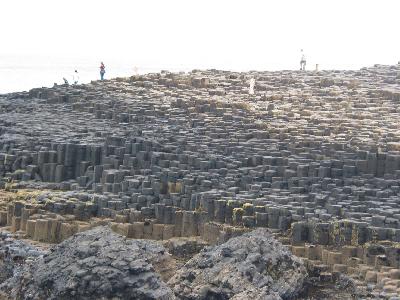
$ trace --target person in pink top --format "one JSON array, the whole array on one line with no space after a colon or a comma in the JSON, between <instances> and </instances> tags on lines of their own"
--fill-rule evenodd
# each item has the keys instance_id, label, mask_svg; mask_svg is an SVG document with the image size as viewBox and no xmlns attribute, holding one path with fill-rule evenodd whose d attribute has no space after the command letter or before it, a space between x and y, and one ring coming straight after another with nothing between
<instances>
[{"instance_id":1,"label":"person in pink top","mask_svg":"<svg viewBox=\"0 0 400 300\"><path fill-rule=\"evenodd\" d=\"M100 72L101 80L104 80L105 68L104 64L103 63L102 61L100 67Z\"/></svg>"}]
</instances>

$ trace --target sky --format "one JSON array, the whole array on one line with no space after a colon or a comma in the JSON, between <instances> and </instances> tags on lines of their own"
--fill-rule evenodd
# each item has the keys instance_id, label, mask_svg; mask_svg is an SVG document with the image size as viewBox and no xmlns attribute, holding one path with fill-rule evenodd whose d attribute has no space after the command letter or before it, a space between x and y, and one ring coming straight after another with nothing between
<instances>
[{"instance_id":1,"label":"sky","mask_svg":"<svg viewBox=\"0 0 400 300\"><path fill-rule=\"evenodd\" d=\"M354 69L375 64L394 64L400 61L400 23L399 18L400 0L274 0L248 0L244 1L226 0L203 0L199 1L185 0L66 0L0 0L0 55L13 55L20 59L40 57L62 57L70 59L92 59L98 61L115 59L144 66L210 68L248 70L299 69L300 49L304 49L309 69L319 64L320 69Z\"/></svg>"}]
</instances>

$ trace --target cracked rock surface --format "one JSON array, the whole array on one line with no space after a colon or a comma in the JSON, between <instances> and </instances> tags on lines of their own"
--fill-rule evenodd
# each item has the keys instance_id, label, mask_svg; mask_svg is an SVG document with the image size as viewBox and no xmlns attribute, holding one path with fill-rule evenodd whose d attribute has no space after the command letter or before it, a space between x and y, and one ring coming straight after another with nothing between
<instances>
[{"instance_id":1,"label":"cracked rock surface","mask_svg":"<svg viewBox=\"0 0 400 300\"><path fill-rule=\"evenodd\" d=\"M259 229L232 239L221 245L205 248L178 270L174 260L161 244L147 240L129 240L113 232L107 226L100 226L93 229L77 234L39 256L28 261L0 285L0 299L162 299L293 299L301 292L307 276L306 267L295 257L265 229Z\"/></svg>"},{"instance_id":2,"label":"cracked rock surface","mask_svg":"<svg viewBox=\"0 0 400 300\"><path fill-rule=\"evenodd\" d=\"M205 248L185 264L168 283L180 299L288 299L294 299L301 290L307 275L306 267L281 244L277 241L264 229L258 229L254 231L232 239L221 245Z\"/></svg>"},{"instance_id":3,"label":"cracked rock surface","mask_svg":"<svg viewBox=\"0 0 400 300\"><path fill-rule=\"evenodd\" d=\"M168 255L163 247L152 241L140 240L127 240L123 237L114 233L108 227L98 227L92 230L80 233L54 247L50 253L32 263L26 265L24 271L20 274L11 278L2 285L1 290L12 299L135 299L174 299L172 291L162 280L160 276L155 270L152 263L162 264L163 260L167 259Z\"/></svg>"},{"instance_id":4,"label":"cracked rock surface","mask_svg":"<svg viewBox=\"0 0 400 300\"><path fill-rule=\"evenodd\" d=\"M39 249L23 241L15 239L13 237L10 233L4 232L0 232L0 283L2 283L11 277L18 275L22 271L24 263L31 261L38 257L43 256L46 252L45 250Z\"/></svg>"}]
</instances>

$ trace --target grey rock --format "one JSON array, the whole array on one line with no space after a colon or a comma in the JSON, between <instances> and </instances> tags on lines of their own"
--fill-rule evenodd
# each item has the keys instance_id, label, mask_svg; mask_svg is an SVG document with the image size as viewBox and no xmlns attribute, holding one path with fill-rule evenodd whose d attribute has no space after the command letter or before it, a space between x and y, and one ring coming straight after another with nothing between
<instances>
[{"instance_id":1,"label":"grey rock","mask_svg":"<svg viewBox=\"0 0 400 300\"><path fill-rule=\"evenodd\" d=\"M274 239L266 229L258 229L251 232L229 240L225 243L217 246L205 248L185 264L168 282L173 289L176 296L180 299L285 299L294 299L299 293L307 276L306 269L300 260L292 255L284 246Z\"/></svg>"},{"instance_id":2,"label":"grey rock","mask_svg":"<svg viewBox=\"0 0 400 300\"><path fill-rule=\"evenodd\" d=\"M168 260L168 254L162 246L152 241L138 240L127 240L123 237L114 233L107 227L98 227L89 231L77 234L51 249L50 253L25 266L23 271L6 281L0 286L0 290L4 292L15 299L110 299L114 297L121 299L160 299L167 300L175 298L170 288L162 281L160 276L155 270L151 262L161 264L164 260Z\"/></svg>"}]
</instances>

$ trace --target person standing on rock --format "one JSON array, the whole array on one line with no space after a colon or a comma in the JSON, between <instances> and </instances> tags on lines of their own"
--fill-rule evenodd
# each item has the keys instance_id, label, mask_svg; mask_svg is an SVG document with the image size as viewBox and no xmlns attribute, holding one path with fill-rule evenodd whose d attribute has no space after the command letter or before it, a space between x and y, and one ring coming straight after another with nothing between
<instances>
[{"instance_id":1,"label":"person standing on rock","mask_svg":"<svg viewBox=\"0 0 400 300\"><path fill-rule=\"evenodd\" d=\"M300 70L305 71L306 62L306 58L304 52L303 54L303 49L301 49L301 57L300 66Z\"/></svg>"},{"instance_id":2,"label":"person standing on rock","mask_svg":"<svg viewBox=\"0 0 400 300\"><path fill-rule=\"evenodd\" d=\"M100 68L100 72L101 80L104 80L105 68L105 66L103 62L101 62Z\"/></svg>"},{"instance_id":3,"label":"person standing on rock","mask_svg":"<svg viewBox=\"0 0 400 300\"><path fill-rule=\"evenodd\" d=\"M250 95L254 95L255 79L252 77L249 82L249 93Z\"/></svg>"},{"instance_id":4,"label":"person standing on rock","mask_svg":"<svg viewBox=\"0 0 400 300\"><path fill-rule=\"evenodd\" d=\"M78 84L79 81L79 77L78 72L76 69L73 75L73 80L74 84Z\"/></svg>"}]
</instances>

